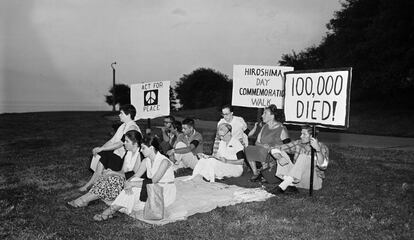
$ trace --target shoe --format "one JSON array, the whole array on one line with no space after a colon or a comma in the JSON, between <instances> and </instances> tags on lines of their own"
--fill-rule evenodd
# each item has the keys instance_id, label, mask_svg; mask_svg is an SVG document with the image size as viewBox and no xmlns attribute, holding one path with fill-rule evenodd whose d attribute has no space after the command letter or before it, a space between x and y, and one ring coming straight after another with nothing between
<instances>
[{"instance_id":1,"label":"shoe","mask_svg":"<svg viewBox=\"0 0 414 240\"><path fill-rule=\"evenodd\" d=\"M299 191L297 187L293 186L288 186L285 191L287 193L295 194L299 193Z\"/></svg>"},{"instance_id":2,"label":"shoe","mask_svg":"<svg viewBox=\"0 0 414 240\"><path fill-rule=\"evenodd\" d=\"M266 191L275 195L280 195L285 193L285 191L278 186L275 187L271 189L266 189Z\"/></svg>"},{"instance_id":3,"label":"shoe","mask_svg":"<svg viewBox=\"0 0 414 240\"><path fill-rule=\"evenodd\" d=\"M93 219L96 221L104 221L110 219L114 217L113 215L116 211L112 210L114 209L109 208L107 209L100 214L98 214L94 215Z\"/></svg>"},{"instance_id":4,"label":"shoe","mask_svg":"<svg viewBox=\"0 0 414 240\"><path fill-rule=\"evenodd\" d=\"M113 216L112 214L105 215L107 214L101 213L103 214L98 214L94 215L93 220L98 221L98 222L105 221L114 217Z\"/></svg>"},{"instance_id":5,"label":"shoe","mask_svg":"<svg viewBox=\"0 0 414 240\"><path fill-rule=\"evenodd\" d=\"M262 178L262 177L261 173L257 174L254 174L250 179L251 182L257 182L261 180Z\"/></svg>"}]
</instances>

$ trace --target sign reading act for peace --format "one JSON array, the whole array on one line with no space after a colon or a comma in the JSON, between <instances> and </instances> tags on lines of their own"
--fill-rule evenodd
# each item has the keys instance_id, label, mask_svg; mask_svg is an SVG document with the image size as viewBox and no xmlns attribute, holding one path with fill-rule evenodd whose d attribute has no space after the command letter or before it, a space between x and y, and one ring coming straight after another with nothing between
<instances>
[{"instance_id":1,"label":"sign reading act for peace","mask_svg":"<svg viewBox=\"0 0 414 240\"><path fill-rule=\"evenodd\" d=\"M283 108L283 101L285 94L283 77L285 72L293 71L293 67L275 66L266 66L244 65L233 65L233 84L232 105L238 106L262 108L274 103L279 108Z\"/></svg>"},{"instance_id":2,"label":"sign reading act for peace","mask_svg":"<svg viewBox=\"0 0 414 240\"><path fill-rule=\"evenodd\" d=\"M145 118L154 118L162 116L170 115L170 104L169 95L170 81L162 81L160 82L140 83L131 85L131 104L136 108L137 112L135 120Z\"/></svg>"},{"instance_id":3,"label":"sign reading act for peace","mask_svg":"<svg viewBox=\"0 0 414 240\"><path fill-rule=\"evenodd\" d=\"M286 92L285 99L285 107L284 111L287 123L291 123L308 124L331 128L349 128L349 107L351 83L351 68L341 68L339 69L316 70L306 71L297 71L285 73L285 88Z\"/></svg>"}]
</instances>

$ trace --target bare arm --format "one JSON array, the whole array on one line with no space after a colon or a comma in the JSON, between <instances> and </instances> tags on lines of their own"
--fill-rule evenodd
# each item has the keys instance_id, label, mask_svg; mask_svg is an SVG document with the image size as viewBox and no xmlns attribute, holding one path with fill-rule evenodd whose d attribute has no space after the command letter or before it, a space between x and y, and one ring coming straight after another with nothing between
<instances>
[{"instance_id":1,"label":"bare arm","mask_svg":"<svg viewBox=\"0 0 414 240\"><path fill-rule=\"evenodd\" d=\"M281 137L280 135L281 140L289 139L289 135L287 130L285 126L283 126L283 128L281 132Z\"/></svg>"},{"instance_id":2,"label":"bare arm","mask_svg":"<svg viewBox=\"0 0 414 240\"><path fill-rule=\"evenodd\" d=\"M169 160L165 159L161 162L161 163L157 171L152 178L152 182L157 184L164 175L167 170L171 165L171 162Z\"/></svg>"},{"instance_id":3,"label":"bare arm","mask_svg":"<svg viewBox=\"0 0 414 240\"><path fill-rule=\"evenodd\" d=\"M123 146L123 145L122 141L118 141L118 142L106 144L103 146L99 147L99 152L104 151L109 151L117 149Z\"/></svg>"},{"instance_id":4,"label":"bare arm","mask_svg":"<svg viewBox=\"0 0 414 240\"><path fill-rule=\"evenodd\" d=\"M255 122L254 127L253 126L252 130L249 131L248 137L252 137L256 131L257 130L258 122Z\"/></svg>"},{"instance_id":5,"label":"bare arm","mask_svg":"<svg viewBox=\"0 0 414 240\"><path fill-rule=\"evenodd\" d=\"M163 141L168 142L170 141L170 138L167 132L165 127L161 128L162 135L163 137Z\"/></svg>"}]
</instances>

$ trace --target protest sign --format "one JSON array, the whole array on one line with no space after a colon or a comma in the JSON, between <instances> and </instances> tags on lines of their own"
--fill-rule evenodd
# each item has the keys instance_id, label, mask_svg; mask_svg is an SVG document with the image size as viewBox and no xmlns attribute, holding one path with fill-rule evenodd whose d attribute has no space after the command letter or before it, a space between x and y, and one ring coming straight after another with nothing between
<instances>
[{"instance_id":1,"label":"protest sign","mask_svg":"<svg viewBox=\"0 0 414 240\"><path fill-rule=\"evenodd\" d=\"M170 81L161 81L159 82L140 83L131 85L131 104L137 109L137 114L135 120L139 119L152 118L169 115L170 113L170 102L169 95Z\"/></svg>"},{"instance_id":2,"label":"protest sign","mask_svg":"<svg viewBox=\"0 0 414 240\"><path fill-rule=\"evenodd\" d=\"M285 73L285 106L284 111L287 123L309 124L329 128L337 128L341 129L349 127L349 107L352 72L352 68L339 68L337 69L332 69L289 72Z\"/></svg>"},{"instance_id":3,"label":"protest sign","mask_svg":"<svg viewBox=\"0 0 414 240\"><path fill-rule=\"evenodd\" d=\"M284 72L293 71L294 67L280 66L267 66L245 65L233 65L233 84L232 105L237 106L262 108L274 103L278 108L283 109L283 100L285 95L284 80Z\"/></svg>"}]
</instances>

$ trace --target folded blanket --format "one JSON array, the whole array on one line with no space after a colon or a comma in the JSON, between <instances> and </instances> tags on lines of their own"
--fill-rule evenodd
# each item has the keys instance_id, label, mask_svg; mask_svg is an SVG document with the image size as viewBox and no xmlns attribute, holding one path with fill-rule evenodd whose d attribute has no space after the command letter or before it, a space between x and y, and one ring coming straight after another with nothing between
<instances>
[{"instance_id":1,"label":"folded blanket","mask_svg":"<svg viewBox=\"0 0 414 240\"><path fill-rule=\"evenodd\" d=\"M165 218L159 221L154 221L143 219L143 211L132 212L130 216L145 222L157 225L162 225L180 220L184 220L189 216L199 213L208 212L218 207L233 205L244 202L263 201L273 196L273 195L260 188L245 188L233 185L228 185L221 183L195 182L193 181L182 181L189 176L183 176L185 177L176 178L175 182L177 189L177 196L176 200L173 204L166 208Z\"/></svg>"}]
</instances>

